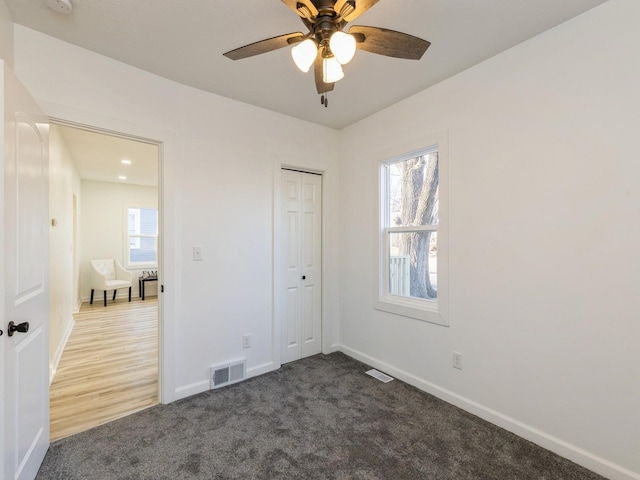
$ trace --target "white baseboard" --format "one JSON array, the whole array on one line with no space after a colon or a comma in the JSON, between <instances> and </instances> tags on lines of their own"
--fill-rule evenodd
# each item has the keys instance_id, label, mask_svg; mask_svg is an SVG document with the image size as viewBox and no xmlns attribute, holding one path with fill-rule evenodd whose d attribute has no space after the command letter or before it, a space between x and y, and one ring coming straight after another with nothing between
<instances>
[{"instance_id":1,"label":"white baseboard","mask_svg":"<svg viewBox=\"0 0 640 480\"><path fill-rule=\"evenodd\" d=\"M61 340L51 361L50 368L50 381L49 379L50 386L53 381L56 371L69 338L75 325L75 322L72 318L70 322L69 322Z\"/></svg>"},{"instance_id":2,"label":"white baseboard","mask_svg":"<svg viewBox=\"0 0 640 480\"><path fill-rule=\"evenodd\" d=\"M188 385L176 388L174 397L173 401L181 400L190 396L198 394L210 390L210 380L208 379L203 381L198 382Z\"/></svg>"},{"instance_id":3,"label":"white baseboard","mask_svg":"<svg viewBox=\"0 0 640 480\"><path fill-rule=\"evenodd\" d=\"M485 406L413 375L344 345L339 345L339 350L349 356L376 368L405 382L513 433L601 475L613 480L640 480L640 473L634 472L589 452Z\"/></svg>"},{"instance_id":4,"label":"white baseboard","mask_svg":"<svg viewBox=\"0 0 640 480\"><path fill-rule=\"evenodd\" d=\"M253 377L265 374L278 369L279 368L272 361L267 363L250 368L247 369L247 379Z\"/></svg>"},{"instance_id":5,"label":"white baseboard","mask_svg":"<svg viewBox=\"0 0 640 480\"><path fill-rule=\"evenodd\" d=\"M333 344L328 347L323 349L322 353L326 355L340 351L340 347L342 347L338 344Z\"/></svg>"},{"instance_id":6,"label":"white baseboard","mask_svg":"<svg viewBox=\"0 0 640 480\"><path fill-rule=\"evenodd\" d=\"M72 314L76 314L80 311L83 301L81 297L78 301L77 305L72 309Z\"/></svg>"},{"instance_id":7,"label":"white baseboard","mask_svg":"<svg viewBox=\"0 0 640 480\"><path fill-rule=\"evenodd\" d=\"M210 390L210 379L197 382L184 386L176 388L173 401L175 401ZM278 368L272 361L264 364L247 369L247 375L246 379L268 373Z\"/></svg>"},{"instance_id":8,"label":"white baseboard","mask_svg":"<svg viewBox=\"0 0 640 480\"><path fill-rule=\"evenodd\" d=\"M97 303L102 304L103 302L103 296L102 291L96 291L93 301L95 305ZM83 302L89 304L91 300L90 296L80 298L80 303L74 313L78 313ZM132 290L132 300L136 298L140 298L139 293ZM112 293L109 295L108 293L107 299L108 305L112 300ZM158 297L155 293L149 294L145 294L145 297ZM125 295L121 293L117 294L117 299L125 298ZM128 292L126 297L128 299Z\"/></svg>"}]
</instances>

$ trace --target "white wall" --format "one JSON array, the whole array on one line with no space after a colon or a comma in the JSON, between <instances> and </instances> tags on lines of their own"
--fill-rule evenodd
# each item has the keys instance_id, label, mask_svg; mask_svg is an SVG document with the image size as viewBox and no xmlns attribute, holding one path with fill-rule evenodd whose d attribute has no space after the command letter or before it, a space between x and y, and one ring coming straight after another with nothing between
<instances>
[{"instance_id":1,"label":"white wall","mask_svg":"<svg viewBox=\"0 0 640 480\"><path fill-rule=\"evenodd\" d=\"M640 1L614 0L342 131L341 258L341 349L613 478L640 479L640 319L637 300L640 290L640 253L638 133L640 129L640 60ZM371 279L374 275L378 161L416 148L430 133L449 132L450 172L450 324L448 328L374 310ZM463 353L464 371L452 369L452 349Z\"/></svg>"},{"instance_id":2,"label":"white wall","mask_svg":"<svg viewBox=\"0 0 640 480\"><path fill-rule=\"evenodd\" d=\"M208 389L208 366L240 357L247 357L249 374L257 374L279 367L279 343L273 316L273 200L281 163L324 171L325 216L334 221L338 216L337 132L177 84L20 26L14 25L16 73L48 114L56 117L162 141L162 160L165 256L162 269L165 293L162 297L164 314L163 367L167 375L161 383L165 401ZM335 343L338 286L337 221L324 224L324 290L325 350ZM191 258L194 244L203 247L204 262L195 262ZM252 335L251 349L241 349L241 338L246 332ZM83 196L83 210L90 208L87 198Z\"/></svg>"},{"instance_id":3,"label":"white wall","mask_svg":"<svg viewBox=\"0 0 640 480\"><path fill-rule=\"evenodd\" d=\"M0 0L0 59L5 60L9 67L13 67L14 48L13 33L13 21L7 6L5 0Z\"/></svg>"},{"instance_id":4,"label":"white wall","mask_svg":"<svg viewBox=\"0 0 640 480\"><path fill-rule=\"evenodd\" d=\"M55 371L64 346L73 326L73 312L78 306L78 271L74 269L74 241L78 249L78 238L74 239L73 197L77 199L79 208L81 196L79 175L75 167L67 146L56 125L51 125L49 139L49 175L50 179L49 198L49 216L51 220L55 219L56 225L49 225L49 280L49 316L50 320L49 339L49 347L51 371ZM76 237L79 233L76 229Z\"/></svg>"},{"instance_id":5,"label":"white wall","mask_svg":"<svg viewBox=\"0 0 640 480\"><path fill-rule=\"evenodd\" d=\"M91 270L90 261L96 259L115 259L133 274L132 296L136 296L140 293L137 280L143 271L152 268L136 269L129 268L126 263L126 214L128 208L158 208L158 188L120 183L101 182L82 180L81 237L80 284L82 302L90 301L90 274ZM145 287L145 295L157 295L157 284L150 282ZM93 301L102 302L103 291L96 291ZM128 292L124 289L118 291L118 298L125 298ZM158 270L157 266L152 270Z\"/></svg>"}]
</instances>

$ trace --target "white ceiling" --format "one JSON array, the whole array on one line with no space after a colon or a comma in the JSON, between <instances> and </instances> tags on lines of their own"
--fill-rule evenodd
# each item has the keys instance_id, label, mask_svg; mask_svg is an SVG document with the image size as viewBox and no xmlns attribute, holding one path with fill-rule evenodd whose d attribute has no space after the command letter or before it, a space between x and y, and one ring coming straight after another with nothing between
<instances>
[{"instance_id":1,"label":"white ceiling","mask_svg":"<svg viewBox=\"0 0 640 480\"><path fill-rule=\"evenodd\" d=\"M99 1L73 0L73 13L65 16L52 11L40 0L6 0L15 22L126 63L187 85L312 122L336 128L342 128L536 35L605 1L595 0L382 0L353 23L381 27L412 34L433 43L421 61L401 60L359 51L353 61L345 67L345 76L330 95L329 109L322 107L315 89L312 73L303 74L295 68L287 48L237 61L226 59L222 54L237 47L281 34L306 30L300 19L279 0L192 0L181 2L173 0L103 0Z\"/></svg>"},{"instance_id":2,"label":"white ceiling","mask_svg":"<svg viewBox=\"0 0 640 480\"><path fill-rule=\"evenodd\" d=\"M79 174L82 179L104 182L149 186L158 186L158 171L159 153L156 145L68 126L58 125L61 135L65 142ZM130 160L130 164L121 163L122 159ZM119 176L125 176L127 179L120 179Z\"/></svg>"}]
</instances>

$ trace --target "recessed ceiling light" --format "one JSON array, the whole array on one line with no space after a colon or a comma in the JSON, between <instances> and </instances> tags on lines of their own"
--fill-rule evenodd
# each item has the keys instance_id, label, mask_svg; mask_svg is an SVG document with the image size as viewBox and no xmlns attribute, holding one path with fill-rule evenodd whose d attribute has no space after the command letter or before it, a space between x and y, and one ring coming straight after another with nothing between
<instances>
[{"instance_id":1,"label":"recessed ceiling light","mask_svg":"<svg viewBox=\"0 0 640 480\"><path fill-rule=\"evenodd\" d=\"M126 177L127 176L121 175L117 177L121 180L125 180L128 178Z\"/></svg>"},{"instance_id":2,"label":"recessed ceiling light","mask_svg":"<svg viewBox=\"0 0 640 480\"><path fill-rule=\"evenodd\" d=\"M65 14L69 14L73 11L73 6L70 0L43 0L44 3L52 10L58 13Z\"/></svg>"},{"instance_id":3,"label":"recessed ceiling light","mask_svg":"<svg viewBox=\"0 0 640 480\"><path fill-rule=\"evenodd\" d=\"M122 159L121 162L122 164L129 165L133 162L132 161L128 159Z\"/></svg>"}]
</instances>

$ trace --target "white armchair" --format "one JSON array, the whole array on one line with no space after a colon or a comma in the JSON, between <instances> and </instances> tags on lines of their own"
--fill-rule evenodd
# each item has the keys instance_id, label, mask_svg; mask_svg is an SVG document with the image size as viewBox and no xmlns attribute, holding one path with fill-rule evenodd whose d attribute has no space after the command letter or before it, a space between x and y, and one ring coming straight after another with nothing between
<instances>
[{"instance_id":1,"label":"white armchair","mask_svg":"<svg viewBox=\"0 0 640 480\"><path fill-rule=\"evenodd\" d=\"M91 297L90 304L93 304L94 290L103 290L104 306L107 307L107 290L113 290L113 301L116 297L117 289L128 288L128 299L130 303L131 301L132 274L123 268L117 260L111 259L105 259L101 260L91 260Z\"/></svg>"}]
</instances>

